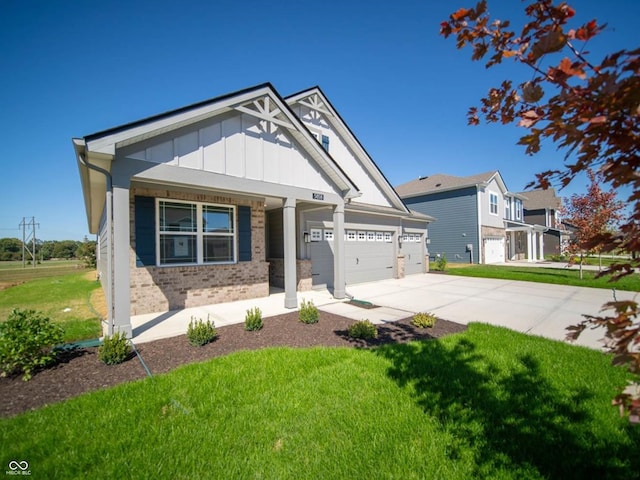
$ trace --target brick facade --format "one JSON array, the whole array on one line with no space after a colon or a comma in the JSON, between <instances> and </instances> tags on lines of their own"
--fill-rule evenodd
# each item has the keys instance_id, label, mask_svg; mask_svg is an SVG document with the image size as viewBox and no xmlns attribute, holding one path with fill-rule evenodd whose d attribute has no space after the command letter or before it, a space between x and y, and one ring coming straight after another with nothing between
<instances>
[{"instance_id":1,"label":"brick facade","mask_svg":"<svg viewBox=\"0 0 640 480\"><path fill-rule=\"evenodd\" d=\"M308 291L312 289L312 264L311 260L306 260L296 259L296 265L297 291ZM284 258L269 258L269 277L270 285L279 288L284 288Z\"/></svg>"},{"instance_id":2,"label":"brick facade","mask_svg":"<svg viewBox=\"0 0 640 480\"><path fill-rule=\"evenodd\" d=\"M229 196L210 194L194 194L163 189L137 188L130 189L130 261L131 315L179 309L267 296L269 295L269 264L265 260L265 215L263 202L234 199ZM135 242L135 218L134 199L136 195L207 203L251 206L251 261L225 265L170 266L154 267L136 267Z\"/></svg>"}]
</instances>

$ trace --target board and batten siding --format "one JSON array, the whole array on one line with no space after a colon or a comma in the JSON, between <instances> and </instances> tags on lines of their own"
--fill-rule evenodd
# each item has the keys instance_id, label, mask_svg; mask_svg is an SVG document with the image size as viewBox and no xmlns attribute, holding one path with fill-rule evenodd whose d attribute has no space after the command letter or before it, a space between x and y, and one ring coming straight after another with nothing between
<instances>
[{"instance_id":1,"label":"board and batten siding","mask_svg":"<svg viewBox=\"0 0 640 480\"><path fill-rule=\"evenodd\" d=\"M320 135L326 135L329 139L329 153L336 162L349 176L357 186L362 195L357 198L357 202L373 205L389 207L393 206L389 200L381 191L369 174L366 169L358 159L356 154L351 150L343 140L341 136L336 133L325 118L324 114L309 109L308 107L297 105L294 109L297 116L302 120L312 133Z\"/></svg>"},{"instance_id":2,"label":"board and batten siding","mask_svg":"<svg viewBox=\"0 0 640 480\"><path fill-rule=\"evenodd\" d=\"M271 183L306 188L314 191L331 193L335 191L331 181L327 179L314 162L291 138L284 127L275 128L270 123L245 114L236 113L191 127L185 128L175 133L160 136L144 145L144 149L125 153L128 158L210 172Z\"/></svg>"},{"instance_id":3,"label":"board and batten siding","mask_svg":"<svg viewBox=\"0 0 640 480\"><path fill-rule=\"evenodd\" d=\"M429 253L432 261L439 255L445 254L448 262L461 263L470 263L471 255L466 248L467 244L473 244L473 262L478 263L479 240L478 235L478 224L477 191L475 186L463 189L408 198L404 200L409 208L418 212L436 217L436 221L429 224L429 236L430 240Z\"/></svg>"}]
</instances>

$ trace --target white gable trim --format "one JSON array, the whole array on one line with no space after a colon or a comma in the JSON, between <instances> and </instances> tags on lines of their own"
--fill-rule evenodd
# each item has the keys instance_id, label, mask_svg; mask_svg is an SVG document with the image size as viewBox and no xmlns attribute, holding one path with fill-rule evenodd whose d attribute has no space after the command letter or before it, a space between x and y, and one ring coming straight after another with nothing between
<instances>
[{"instance_id":1,"label":"white gable trim","mask_svg":"<svg viewBox=\"0 0 640 480\"><path fill-rule=\"evenodd\" d=\"M333 107L321 90L317 86L310 89L293 95L286 98L287 103L291 106L299 104L324 114L334 130L339 134L351 150L357 155L358 159L366 169L368 173L378 187L389 200L394 207L403 212L408 212L408 209L396 192L352 132Z\"/></svg>"},{"instance_id":2,"label":"white gable trim","mask_svg":"<svg viewBox=\"0 0 640 480\"><path fill-rule=\"evenodd\" d=\"M278 94L269 83L259 86L135 122L74 140L74 144L81 174L89 225L94 227L98 224L101 212L100 206L104 204L104 194L106 187L107 178L92 171L88 164L96 164L99 157L101 167L107 172L111 172L111 162L115 157L118 150L198 123L234 110L244 114L250 115L287 129L289 133L334 185L343 199L348 200L359 196L358 188L315 139L303 123L293 112L289 106Z\"/></svg>"}]
</instances>

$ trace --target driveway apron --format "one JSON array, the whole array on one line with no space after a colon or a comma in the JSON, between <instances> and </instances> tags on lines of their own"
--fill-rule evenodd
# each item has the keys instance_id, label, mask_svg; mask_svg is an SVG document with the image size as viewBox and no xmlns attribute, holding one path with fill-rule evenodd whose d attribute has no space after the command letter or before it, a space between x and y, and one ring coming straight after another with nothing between
<instances>
[{"instance_id":1,"label":"driveway apron","mask_svg":"<svg viewBox=\"0 0 640 480\"><path fill-rule=\"evenodd\" d=\"M605 303L614 299L612 290L517 281L465 277L430 273L410 276L403 279L389 280L349 286L346 291L355 298L368 301L378 305L413 312L429 311L442 318L459 323L482 322L548 338L563 341L567 333L566 327L580 323L583 314L598 315ZM575 344L600 349L605 329L588 329L581 336ZM637 293L616 291L617 300L633 299Z\"/></svg>"}]
</instances>

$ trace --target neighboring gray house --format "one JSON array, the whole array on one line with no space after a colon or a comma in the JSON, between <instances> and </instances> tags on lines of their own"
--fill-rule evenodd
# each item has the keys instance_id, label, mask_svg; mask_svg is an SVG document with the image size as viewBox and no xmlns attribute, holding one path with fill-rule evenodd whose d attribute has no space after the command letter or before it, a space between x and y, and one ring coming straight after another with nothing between
<instances>
[{"instance_id":1,"label":"neighboring gray house","mask_svg":"<svg viewBox=\"0 0 640 480\"><path fill-rule=\"evenodd\" d=\"M530 261L541 260L544 249L543 233L546 227L524 223L523 201L527 198L521 194L510 192L498 170L465 177L438 174L419 178L396 187L397 192L409 207L416 211L432 215L438 220L429 226L429 250L432 261L444 254L448 261L459 263L500 263L510 260L526 259Z\"/></svg>"},{"instance_id":2,"label":"neighboring gray house","mask_svg":"<svg viewBox=\"0 0 640 480\"><path fill-rule=\"evenodd\" d=\"M427 224L434 218L410 211L320 89L315 87L284 98L267 83L73 140L90 231L98 235L98 266L107 301L106 334L121 331L132 336L130 316L270 295L270 287L284 288L286 308L297 307L297 291L320 287L329 288L337 299L345 298L348 284L384 278L397 278L425 271Z\"/></svg>"},{"instance_id":3,"label":"neighboring gray house","mask_svg":"<svg viewBox=\"0 0 640 480\"><path fill-rule=\"evenodd\" d=\"M563 253L568 243L570 237L570 233L560 220L559 211L562 205L562 199L557 196L554 188L547 189L538 189L518 193L525 197L524 204L524 219L525 223L533 225L540 225L546 227L543 240L544 246L544 255L559 255Z\"/></svg>"}]
</instances>

